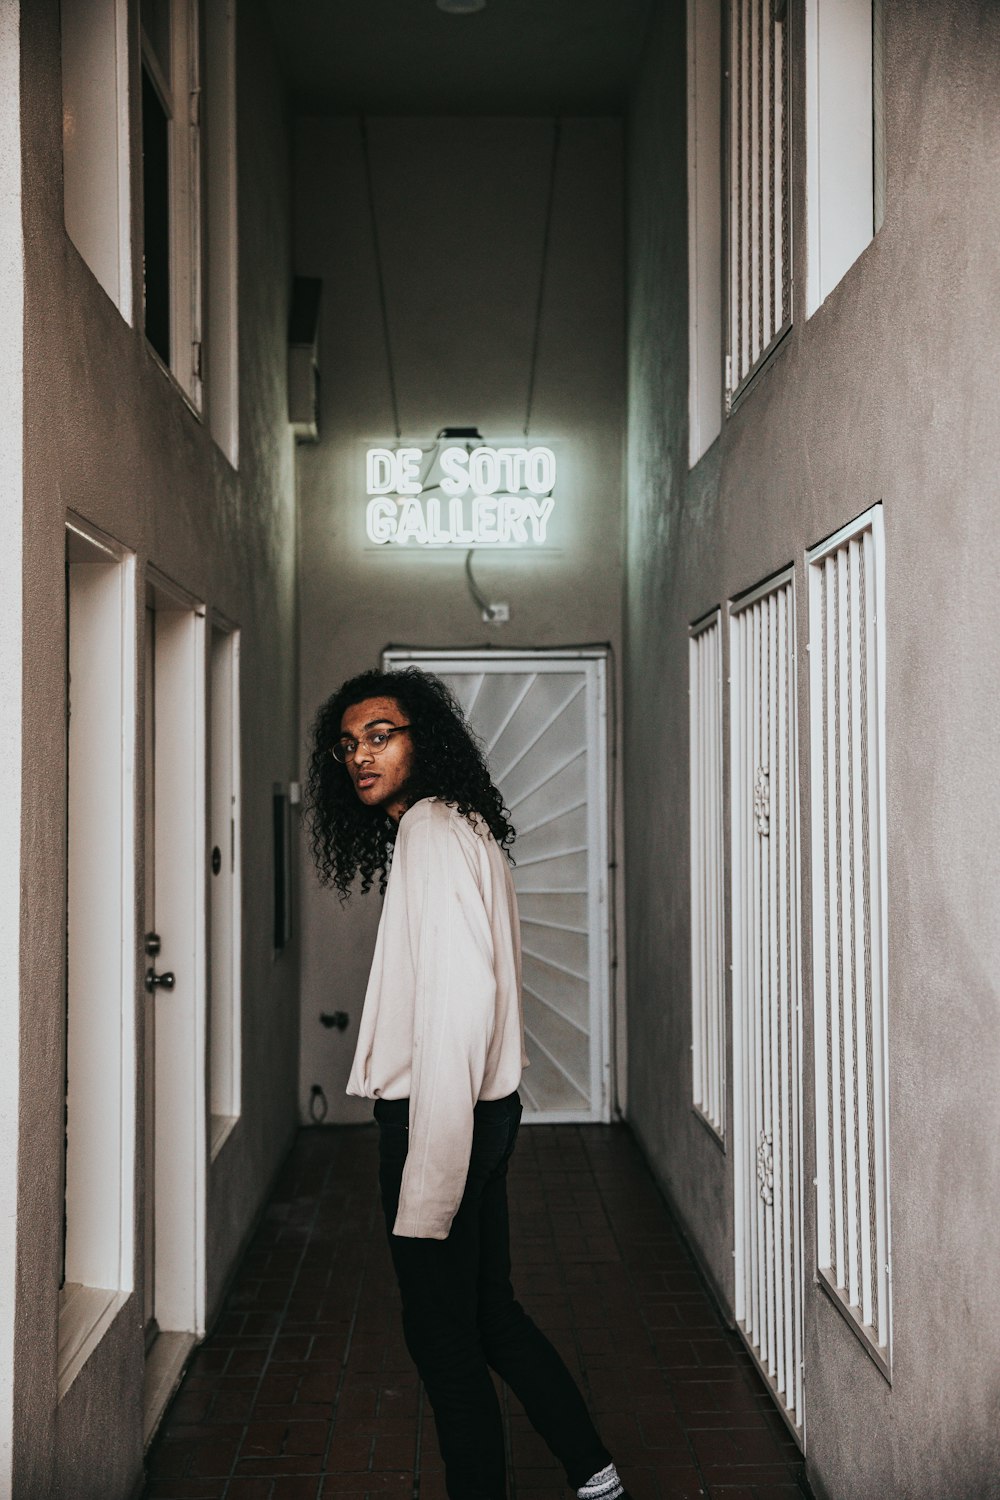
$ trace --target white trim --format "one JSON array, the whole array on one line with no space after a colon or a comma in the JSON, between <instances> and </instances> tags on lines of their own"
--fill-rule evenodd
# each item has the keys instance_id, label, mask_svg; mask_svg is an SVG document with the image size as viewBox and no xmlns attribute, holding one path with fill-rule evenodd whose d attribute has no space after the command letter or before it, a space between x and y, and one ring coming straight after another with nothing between
<instances>
[{"instance_id":1,"label":"white trim","mask_svg":"<svg viewBox=\"0 0 1000 1500\"><path fill-rule=\"evenodd\" d=\"M549 782L553 780L569 767L585 753L585 748L577 751L546 774L540 781L536 783L511 802L510 807L512 812L523 803L535 795Z\"/></svg>"},{"instance_id":2,"label":"white trim","mask_svg":"<svg viewBox=\"0 0 1000 1500\"><path fill-rule=\"evenodd\" d=\"M209 1147L210 1161L214 1162L216 1158L231 1135L240 1117L212 1114L209 1117Z\"/></svg>"},{"instance_id":3,"label":"white trim","mask_svg":"<svg viewBox=\"0 0 1000 1500\"><path fill-rule=\"evenodd\" d=\"M588 984L588 977L555 960L546 958L542 956L525 946L522 950L522 956L530 957L535 961L553 969L584 984Z\"/></svg>"},{"instance_id":4,"label":"white trim","mask_svg":"<svg viewBox=\"0 0 1000 1500\"><path fill-rule=\"evenodd\" d=\"M0 1494L12 1494L15 1426L14 1375L16 1326L24 1327L24 1284L18 1286L19 1129L22 1112L20 1083L23 976L21 958L25 920L23 800L26 788L24 718L25 637L24 632L25 543L24 423L25 248L22 203L24 171L22 116L27 120L21 84L22 32L29 22L24 6L7 4L0 9L0 96L4 103L0 127L0 198L5 208L0 220L0 317L5 334L0 349L0 455L4 501L0 509L0 684L5 708L0 723L0 1100L0 1287ZM21 1420L24 1399L19 1392L17 1421Z\"/></svg>"},{"instance_id":5,"label":"white trim","mask_svg":"<svg viewBox=\"0 0 1000 1500\"><path fill-rule=\"evenodd\" d=\"M539 926L576 935L588 936L586 929L568 924L555 922L545 919L521 916L521 926L528 925Z\"/></svg>"},{"instance_id":6,"label":"white trim","mask_svg":"<svg viewBox=\"0 0 1000 1500\"><path fill-rule=\"evenodd\" d=\"M730 0L728 23L727 112L728 294L726 377L728 410L732 410L786 335L792 323L793 278L792 159L794 148L790 91L792 8L787 5L779 21L771 5L758 6L755 0ZM758 108L759 89L769 105L764 112Z\"/></svg>"},{"instance_id":7,"label":"white trim","mask_svg":"<svg viewBox=\"0 0 1000 1500\"><path fill-rule=\"evenodd\" d=\"M798 1440L805 1441L804 1385L803 1166L800 871L795 587L794 568L787 568L730 603L730 718L732 1002L734 1125L735 1314L740 1335L771 1385Z\"/></svg>"},{"instance_id":8,"label":"white trim","mask_svg":"<svg viewBox=\"0 0 1000 1500\"><path fill-rule=\"evenodd\" d=\"M208 689L209 779L210 822L208 829L208 846L218 843L228 889L225 910L216 912L216 875L206 876L209 925L219 919L227 936L227 972L222 976L225 987L222 1010L214 990L219 977L213 967L208 979L209 1072L207 1109L211 1119L238 1119L241 1110L242 1008L241 864L240 729L240 631L213 610L207 638L209 657L206 681ZM228 701L222 705L216 701L216 649L225 654L221 664L223 682L228 681ZM229 806L224 810L215 805L218 798L228 794ZM226 736L225 746L214 744L217 732ZM222 1041L215 1035L217 1025Z\"/></svg>"},{"instance_id":9,"label":"white trim","mask_svg":"<svg viewBox=\"0 0 1000 1500\"><path fill-rule=\"evenodd\" d=\"M875 230L875 148L873 15L872 0L805 0L807 231L807 318L813 315L872 240Z\"/></svg>"},{"instance_id":10,"label":"white trim","mask_svg":"<svg viewBox=\"0 0 1000 1500\"><path fill-rule=\"evenodd\" d=\"M132 318L132 289L130 187L128 0L62 0L60 17L63 108L63 189L65 229L93 275L128 323Z\"/></svg>"},{"instance_id":11,"label":"white trim","mask_svg":"<svg viewBox=\"0 0 1000 1500\"><path fill-rule=\"evenodd\" d=\"M587 681L584 677L580 683L549 715L547 719L538 732L538 737L544 734L561 715L576 699L587 686ZM497 772L498 780L506 778L524 758L531 752L532 746L526 746L513 760ZM498 742L500 736L496 735L494 744ZM514 714L510 714L507 721L509 723ZM521 702L526 694L521 694ZM529 682L529 690L533 683Z\"/></svg>"},{"instance_id":12,"label":"white trim","mask_svg":"<svg viewBox=\"0 0 1000 1500\"><path fill-rule=\"evenodd\" d=\"M86 859L97 846L89 822L82 863L77 869L73 857L74 833L70 827L70 868L83 884L69 883L67 1007L70 1130L66 1182L66 1273L68 1282L114 1291L131 1291L134 1277L135 1027L135 743L136 703L135 558L126 548L73 513L66 513L67 544L82 555L71 559L70 654L81 664L74 676L84 700L78 704L75 732L71 714L68 819L102 801L107 813L101 825L113 835L100 870L99 912L73 915L74 888L87 900L96 895L85 871ZM87 600L73 598L73 568L95 568L104 575L88 575ZM73 765L83 771L85 784L74 787ZM88 693L88 677L82 666L95 663ZM93 788L93 776L112 780ZM115 1164L114 1176L108 1175L109 1152ZM77 973L82 986L78 996L73 992Z\"/></svg>"},{"instance_id":13,"label":"white trim","mask_svg":"<svg viewBox=\"0 0 1000 1500\"><path fill-rule=\"evenodd\" d=\"M131 1296L128 1292L86 1286L68 1281L61 1289L59 1295L57 1363L57 1400L61 1400Z\"/></svg>"},{"instance_id":14,"label":"white trim","mask_svg":"<svg viewBox=\"0 0 1000 1500\"><path fill-rule=\"evenodd\" d=\"M723 406L722 193L721 121L722 117L722 0L688 0L687 14L688 162L689 436L688 465L693 468L721 431Z\"/></svg>"},{"instance_id":15,"label":"white trim","mask_svg":"<svg viewBox=\"0 0 1000 1500\"><path fill-rule=\"evenodd\" d=\"M179 1384L190 1355L197 1341L192 1334L166 1332L159 1334L146 1356L144 1368L143 1393L143 1450L147 1450L175 1391Z\"/></svg>"},{"instance_id":16,"label":"white trim","mask_svg":"<svg viewBox=\"0 0 1000 1500\"><path fill-rule=\"evenodd\" d=\"M885 546L883 507L878 503L806 553L809 584L809 651L813 1000L814 1027L817 1239L815 1261L820 1281L887 1379L891 1379L893 1318L890 1177L888 1002L889 995L886 770L886 696ZM862 953L855 952L854 968L839 982L841 925L830 908L847 896L833 848L827 849L823 830L834 813L841 827L841 865L848 864L854 897L850 918L854 932L868 921L871 958L871 1036L859 1000L866 987ZM848 653L846 616L855 617L844 570L833 560L868 537L871 544L871 574L866 566L866 608L873 611L871 634L858 650ZM835 1003L834 1049L847 1037L844 1090L828 1084L827 1034ZM851 745L846 744L846 716L833 710L835 680L848 687L853 708ZM858 1158L840 1159L840 1110L850 1112L846 1134L852 1146L856 1134L848 1125L858 1115ZM860 787L863 760L867 766L869 830L862 830L854 794ZM869 895L867 911L857 889L858 875L864 876L860 842L867 831ZM837 639L830 640L830 571L837 568ZM867 723L857 723L862 673L866 682ZM830 769L831 738L835 733L841 773L835 781ZM824 690L824 647L837 653ZM871 1046L872 1099L867 1098L867 1055ZM852 826L846 829L846 799L855 807ZM844 1227L839 1206L847 1197L849 1223ZM831 964L831 1005L827 1003L827 959ZM861 1224L853 1219L855 1198L861 1202ZM878 1327L865 1315L877 1304ZM834 1267L824 1252L835 1242ZM876 1261L872 1266L869 1247L874 1236ZM874 1124L870 1137L864 1126L870 1116Z\"/></svg>"},{"instance_id":17,"label":"white trim","mask_svg":"<svg viewBox=\"0 0 1000 1500\"><path fill-rule=\"evenodd\" d=\"M689 772L691 944L692 1104L722 1142L726 1133L726 1007L723 778L724 770L723 703L723 636L721 608L689 628Z\"/></svg>"},{"instance_id":18,"label":"white trim","mask_svg":"<svg viewBox=\"0 0 1000 1500\"><path fill-rule=\"evenodd\" d=\"M170 364L166 367L147 339L149 350L174 379L194 412L200 417L203 406L203 383L195 361L195 349L202 345L202 233L201 216L200 37L198 0L170 0L171 74L168 87L151 44L140 27L141 64L160 96L167 116L168 150L168 256Z\"/></svg>"},{"instance_id":19,"label":"white trim","mask_svg":"<svg viewBox=\"0 0 1000 1500\"><path fill-rule=\"evenodd\" d=\"M586 799L581 799L530 825L518 829L518 837L522 838L547 826L558 818L568 813L581 810L586 807Z\"/></svg>"},{"instance_id":20,"label":"white trim","mask_svg":"<svg viewBox=\"0 0 1000 1500\"><path fill-rule=\"evenodd\" d=\"M211 435L234 468L239 464L239 347L236 63L235 58L236 0L207 0L205 7L206 57L206 198L208 241L207 294L207 402Z\"/></svg>"},{"instance_id":21,"label":"white trim","mask_svg":"<svg viewBox=\"0 0 1000 1500\"><path fill-rule=\"evenodd\" d=\"M156 1297L154 1313L161 1330L203 1335L205 1326L207 1148L206 1049L206 862L205 858L206 700L205 606L152 566L145 575L155 614L157 751L156 774L156 920L164 941L157 967L176 971L176 989L156 995Z\"/></svg>"}]
</instances>

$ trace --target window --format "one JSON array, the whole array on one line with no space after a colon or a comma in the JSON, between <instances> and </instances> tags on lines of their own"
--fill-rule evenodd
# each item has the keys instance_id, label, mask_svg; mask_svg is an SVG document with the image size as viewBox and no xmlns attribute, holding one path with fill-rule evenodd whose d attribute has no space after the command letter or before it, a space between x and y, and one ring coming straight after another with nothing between
<instances>
[{"instance_id":1,"label":"window","mask_svg":"<svg viewBox=\"0 0 1000 1500\"><path fill-rule=\"evenodd\" d=\"M123 1303L133 1281L133 1205L135 1102L134 843L134 751L135 693L133 558L74 519L67 530L67 871L65 1181L64 1279L60 1298L59 1389L64 1392Z\"/></svg>"},{"instance_id":2,"label":"window","mask_svg":"<svg viewBox=\"0 0 1000 1500\"><path fill-rule=\"evenodd\" d=\"M720 433L722 418L722 281L721 78L722 54L721 0L690 0L688 7L688 187L689 271L689 463L692 467Z\"/></svg>"},{"instance_id":3,"label":"window","mask_svg":"<svg viewBox=\"0 0 1000 1500\"><path fill-rule=\"evenodd\" d=\"M196 0L141 0L142 61L144 248L143 259L144 325L148 341L196 406L202 403L201 262L200 32Z\"/></svg>"},{"instance_id":4,"label":"window","mask_svg":"<svg viewBox=\"0 0 1000 1500\"><path fill-rule=\"evenodd\" d=\"M837 285L880 227L884 204L884 158L882 128L882 0L806 0L808 231L808 311L810 316Z\"/></svg>"},{"instance_id":5,"label":"window","mask_svg":"<svg viewBox=\"0 0 1000 1500\"><path fill-rule=\"evenodd\" d=\"M64 218L67 232L102 287L128 321L131 317L131 263L130 259L127 52L127 0L61 0L61 46L63 109Z\"/></svg>"},{"instance_id":6,"label":"window","mask_svg":"<svg viewBox=\"0 0 1000 1500\"><path fill-rule=\"evenodd\" d=\"M884 541L881 506L873 509L809 553L812 896L818 1261L821 1282L887 1374L891 1331L888 1184L887 958L886 898Z\"/></svg>"},{"instance_id":7,"label":"window","mask_svg":"<svg viewBox=\"0 0 1000 1500\"><path fill-rule=\"evenodd\" d=\"M728 95L728 162L729 326L727 368L727 390L730 403L738 398L791 325L791 259L788 0L730 0Z\"/></svg>"},{"instance_id":8,"label":"window","mask_svg":"<svg viewBox=\"0 0 1000 1500\"><path fill-rule=\"evenodd\" d=\"M692 1034L693 1103L720 1137L725 1131L725 962L723 872L722 697L721 615L717 609L705 620L692 627L689 648L690 797L691 820Z\"/></svg>"},{"instance_id":9,"label":"window","mask_svg":"<svg viewBox=\"0 0 1000 1500\"><path fill-rule=\"evenodd\" d=\"M205 11L206 88L205 113L207 268L206 342L207 356L205 375L209 425L214 439L234 467L238 460L238 353L235 34L234 0L208 0Z\"/></svg>"}]
</instances>

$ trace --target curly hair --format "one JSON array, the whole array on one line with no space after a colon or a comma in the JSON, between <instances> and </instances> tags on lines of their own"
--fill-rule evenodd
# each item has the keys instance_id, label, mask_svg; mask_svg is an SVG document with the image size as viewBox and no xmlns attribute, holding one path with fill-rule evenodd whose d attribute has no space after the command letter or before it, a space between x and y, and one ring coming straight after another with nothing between
<instances>
[{"instance_id":1,"label":"curly hair","mask_svg":"<svg viewBox=\"0 0 1000 1500\"><path fill-rule=\"evenodd\" d=\"M448 687L438 678L415 667L393 672L368 671L345 682L318 710L311 731L311 746L306 793L306 810L312 850L321 883L335 888L345 901L359 872L362 893L368 892L378 876L379 888L384 893L396 827L381 807L367 808L358 797L347 769L328 753L340 734L343 712L368 698L385 697L396 699L410 727L413 761L405 791L407 808L424 797L436 797L458 809L472 824L479 815L513 864L508 848L516 838L500 793L492 782L484 754Z\"/></svg>"}]
</instances>

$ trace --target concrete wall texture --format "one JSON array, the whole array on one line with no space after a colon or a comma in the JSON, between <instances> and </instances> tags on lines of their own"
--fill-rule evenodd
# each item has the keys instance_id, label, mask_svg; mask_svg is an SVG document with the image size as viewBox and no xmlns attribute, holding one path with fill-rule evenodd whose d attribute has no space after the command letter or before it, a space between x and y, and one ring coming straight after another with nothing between
<instances>
[{"instance_id":1,"label":"concrete wall texture","mask_svg":"<svg viewBox=\"0 0 1000 1500\"><path fill-rule=\"evenodd\" d=\"M294 454L286 413L286 334L290 268L290 216L284 93L273 63L273 43L255 5L241 6L238 38L240 193L241 465L233 470L150 353L140 328L126 325L63 231L59 0L39 0L22 35L24 299L24 646L20 1074L13 1462L14 1494L104 1500L130 1494L141 1473L143 1350L141 1291L134 1294L60 1403L56 1399L57 1294L60 1281L65 909L64 858L66 719L64 533L67 506L137 554L136 622L142 628L145 567L152 565L242 630L243 1050L242 1116L208 1174L206 1306L210 1318L295 1125L297 950L275 957L271 944L271 788L297 772L296 724ZM138 115L132 112L134 286L141 288ZM141 1202L142 1130L137 1131L135 1202ZM138 954L144 929L137 892L135 940ZM135 1286L141 1288L142 1244L137 1232ZM133 45L132 97L138 93L138 51ZM140 788L138 850L143 837Z\"/></svg>"},{"instance_id":2,"label":"concrete wall texture","mask_svg":"<svg viewBox=\"0 0 1000 1500\"><path fill-rule=\"evenodd\" d=\"M384 645L544 647L608 641L617 651L620 633L624 365L621 122L601 118L562 121L530 431L534 441L559 445L561 495L545 552L477 552L475 576L487 599L510 602L510 624L485 626L466 588L463 553L369 546L364 531L364 459L366 443L391 444L395 435L361 134L358 119L299 119L295 145L295 267L298 274L322 277L322 429L320 443L299 450L301 699L303 744L315 709L348 676L377 664ZM487 443L518 436L525 424L553 147L553 122L545 119L384 119L368 121L371 176L401 428L405 437L427 442L445 425L478 425ZM325 1090L330 1120L365 1121L371 1106L344 1097L380 909L378 898L354 898L345 907L318 886L307 850L303 847L301 889L303 945L301 1103L305 1119L313 1083ZM351 1016L345 1032L321 1030L318 1015L338 1008Z\"/></svg>"},{"instance_id":3,"label":"concrete wall texture","mask_svg":"<svg viewBox=\"0 0 1000 1500\"><path fill-rule=\"evenodd\" d=\"M891 1387L812 1279L815 1244L809 930L803 930L805 1100L806 1454L816 1493L841 1499L997 1496L1000 1320L992 1285L1000 1175L996 974L1000 965L1000 811L996 796L995 707L999 686L996 499L1000 314L982 290L995 282L1000 203L994 190L1000 163L1000 12L984 0L907 1L885 8L887 209L881 231L813 318L805 320L802 27L796 27L793 64L794 328L695 470L687 471L687 347L684 17L660 8L628 125L628 426L625 743L631 1121L726 1307L733 1307L733 1164L691 1112L687 628L696 618L791 562L797 571L800 764L808 772L805 550L881 499L884 505L887 561L890 1164L895 1335ZM804 858L803 914L808 929L808 857Z\"/></svg>"}]
</instances>

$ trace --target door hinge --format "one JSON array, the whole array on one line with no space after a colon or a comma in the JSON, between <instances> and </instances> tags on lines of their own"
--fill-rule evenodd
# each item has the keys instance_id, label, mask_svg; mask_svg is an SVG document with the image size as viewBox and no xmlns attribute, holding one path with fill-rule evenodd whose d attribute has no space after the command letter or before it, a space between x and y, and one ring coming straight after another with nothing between
<instances>
[{"instance_id":1,"label":"door hinge","mask_svg":"<svg viewBox=\"0 0 1000 1500\"><path fill-rule=\"evenodd\" d=\"M192 127L200 127L200 111L201 89L200 86L189 91L189 122Z\"/></svg>"},{"instance_id":2,"label":"door hinge","mask_svg":"<svg viewBox=\"0 0 1000 1500\"><path fill-rule=\"evenodd\" d=\"M202 364L202 354L203 346L200 340L192 341L192 374L194 378L200 381L203 377Z\"/></svg>"}]
</instances>

